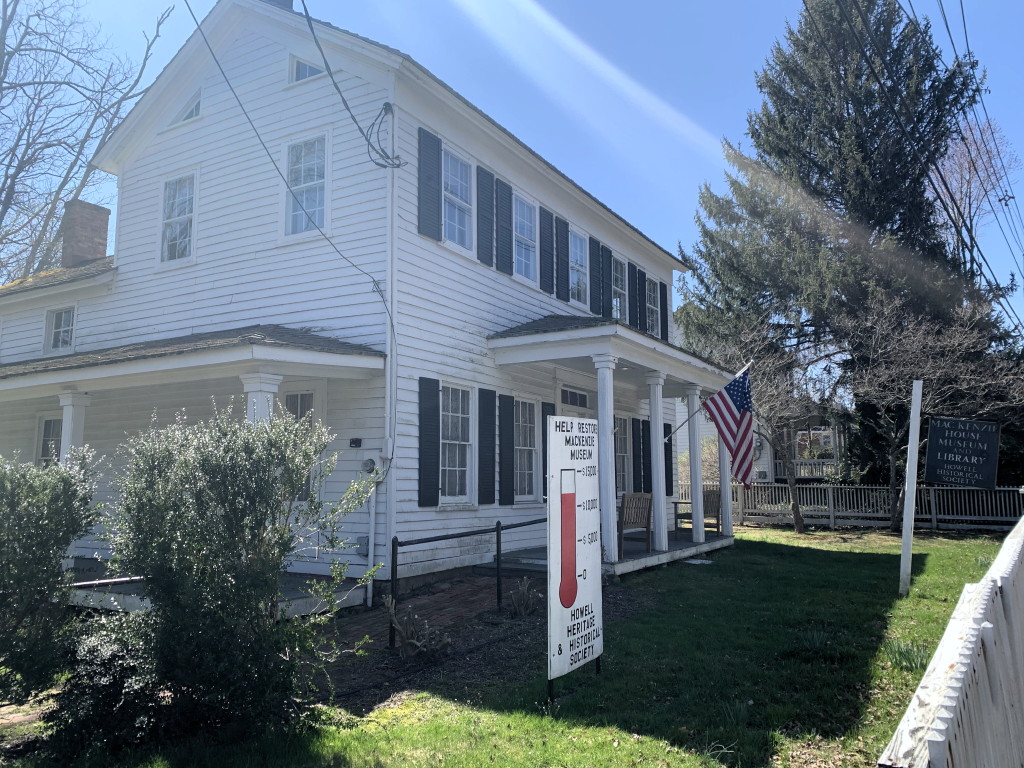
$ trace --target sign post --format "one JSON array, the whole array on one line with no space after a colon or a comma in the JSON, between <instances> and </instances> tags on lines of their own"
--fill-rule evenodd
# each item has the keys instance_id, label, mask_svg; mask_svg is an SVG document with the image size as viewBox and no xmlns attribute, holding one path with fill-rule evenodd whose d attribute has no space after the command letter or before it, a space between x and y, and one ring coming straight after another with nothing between
<instances>
[{"instance_id":1,"label":"sign post","mask_svg":"<svg viewBox=\"0 0 1024 768\"><path fill-rule=\"evenodd\" d=\"M549 694L553 680L600 656L603 651L600 514L598 474L598 433L596 420L552 416L547 423L548 459L548 666Z\"/></svg>"},{"instance_id":2,"label":"sign post","mask_svg":"<svg viewBox=\"0 0 1024 768\"><path fill-rule=\"evenodd\" d=\"M910 586L913 532L915 516L921 405L922 405L923 383L916 379L913 383L908 447L905 482L899 591L900 597L906 597L909 593Z\"/></svg>"}]
</instances>

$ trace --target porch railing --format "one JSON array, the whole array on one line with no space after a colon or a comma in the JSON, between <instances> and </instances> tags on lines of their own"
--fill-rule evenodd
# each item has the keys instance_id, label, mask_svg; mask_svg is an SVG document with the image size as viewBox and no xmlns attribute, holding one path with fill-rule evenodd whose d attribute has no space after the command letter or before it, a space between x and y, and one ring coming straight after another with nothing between
<instances>
[{"instance_id":1,"label":"porch railing","mask_svg":"<svg viewBox=\"0 0 1024 768\"><path fill-rule=\"evenodd\" d=\"M915 526L920 528L1009 530L1024 514L1024 496L1017 487L988 490L950 487L919 487L916 499ZM884 527L889 524L890 492L887 486L843 486L797 485L796 498L806 523L813 525L823 525L831 528L851 526ZM756 483L749 490L738 484L731 484L734 515L739 523L786 523L792 521L788 485L780 483ZM688 484L680 487L681 501L688 501L690 496ZM705 499L710 491L718 491L718 484L705 484Z\"/></svg>"}]
</instances>

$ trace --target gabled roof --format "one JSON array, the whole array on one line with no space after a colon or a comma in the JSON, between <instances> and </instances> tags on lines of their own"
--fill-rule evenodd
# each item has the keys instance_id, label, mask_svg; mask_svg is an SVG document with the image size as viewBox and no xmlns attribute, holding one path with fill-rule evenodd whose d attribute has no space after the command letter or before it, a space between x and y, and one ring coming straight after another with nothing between
<instances>
[{"instance_id":1,"label":"gabled roof","mask_svg":"<svg viewBox=\"0 0 1024 768\"><path fill-rule=\"evenodd\" d=\"M288 348L338 354L383 357L383 353L366 346L347 342L314 333L307 329L294 329L279 325L268 324L195 334L167 339L155 340L100 350L7 364L0 366L0 380L37 373L63 371L213 350L235 347L254 346Z\"/></svg>"},{"instance_id":2,"label":"gabled roof","mask_svg":"<svg viewBox=\"0 0 1024 768\"><path fill-rule=\"evenodd\" d=\"M16 280L0 287L0 299L16 294L38 289L60 285L95 277L115 269L114 260L111 256L87 261L77 266L69 268L58 268Z\"/></svg>"},{"instance_id":3,"label":"gabled roof","mask_svg":"<svg viewBox=\"0 0 1024 768\"><path fill-rule=\"evenodd\" d=\"M420 80L431 84L441 92L455 99L508 139L515 145L631 231L678 267L683 266L680 258L655 242L631 223L616 213L504 127L407 54L399 50L321 20L313 19L315 24L329 31L337 39L344 36L359 44L360 54L373 56L398 70L407 68ZM205 44L197 30L192 34L106 142L97 151L93 159L94 165L112 173L117 173L114 157L129 135L136 133L136 126L150 102L161 103L161 97L186 67L188 55L195 50L205 51ZM201 24L209 37L213 37L212 31L227 13L230 6L242 6L249 10L269 14L281 14L304 27L306 23L303 13L286 9L265 0L217 0L213 8Z\"/></svg>"}]
</instances>

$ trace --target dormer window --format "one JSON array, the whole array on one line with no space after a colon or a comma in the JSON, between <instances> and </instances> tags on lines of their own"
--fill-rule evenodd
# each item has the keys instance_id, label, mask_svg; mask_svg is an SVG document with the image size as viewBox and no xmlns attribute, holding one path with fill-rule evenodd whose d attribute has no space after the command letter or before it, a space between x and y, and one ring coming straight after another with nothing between
<instances>
[{"instance_id":1,"label":"dormer window","mask_svg":"<svg viewBox=\"0 0 1024 768\"><path fill-rule=\"evenodd\" d=\"M292 59L291 82L299 82L322 74L326 71L322 67L318 67L299 59Z\"/></svg>"},{"instance_id":2,"label":"dormer window","mask_svg":"<svg viewBox=\"0 0 1024 768\"><path fill-rule=\"evenodd\" d=\"M197 91L182 109L174 123L182 123L199 117L201 113L201 91Z\"/></svg>"},{"instance_id":3,"label":"dormer window","mask_svg":"<svg viewBox=\"0 0 1024 768\"><path fill-rule=\"evenodd\" d=\"M74 344L74 319L75 311L73 306L59 309L51 310L47 313L46 328L46 350L51 351L70 351Z\"/></svg>"}]
</instances>

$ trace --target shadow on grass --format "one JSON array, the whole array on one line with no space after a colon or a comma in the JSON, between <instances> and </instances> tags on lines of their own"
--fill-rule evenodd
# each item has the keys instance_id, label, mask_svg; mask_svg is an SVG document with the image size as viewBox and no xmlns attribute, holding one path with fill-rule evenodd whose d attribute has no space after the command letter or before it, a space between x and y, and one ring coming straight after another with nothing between
<instances>
[{"instance_id":1,"label":"shadow on grass","mask_svg":"<svg viewBox=\"0 0 1024 768\"><path fill-rule=\"evenodd\" d=\"M607 626L602 674L596 677L593 664L557 681L557 716L592 725L614 725L631 732L657 737L704 752L713 745L728 745L739 765L766 764L780 735L840 737L858 725L870 697L872 660L885 634L887 617L897 597L899 555L829 551L742 540L708 566L675 565L639 576L624 584L629 590L657 592L656 604L631 619ZM519 696L493 690L480 703L501 710L531 710L545 695L542 685L529 685ZM912 569L919 574L925 566L925 555L915 555Z\"/></svg>"}]
</instances>

